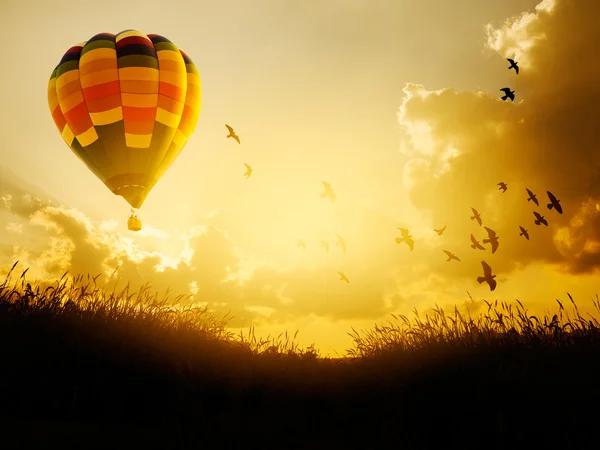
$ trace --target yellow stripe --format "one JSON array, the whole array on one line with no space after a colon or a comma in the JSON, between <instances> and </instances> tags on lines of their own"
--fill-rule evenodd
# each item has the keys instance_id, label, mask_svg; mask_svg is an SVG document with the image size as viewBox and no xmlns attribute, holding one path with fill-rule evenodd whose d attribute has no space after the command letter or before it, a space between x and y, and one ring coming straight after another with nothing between
<instances>
[{"instance_id":1,"label":"yellow stripe","mask_svg":"<svg viewBox=\"0 0 600 450\"><path fill-rule=\"evenodd\" d=\"M146 135L140 135L125 133L126 146L133 148L149 148L151 143L152 134Z\"/></svg>"},{"instance_id":2,"label":"yellow stripe","mask_svg":"<svg viewBox=\"0 0 600 450\"><path fill-rule=\"evenodd\" d=\"M153 68L141 67L128 67L124 68L119 68L119 79L122 81L128 81L126 80L135 81L159 81L159 70Z\"/></svg>"},{"instance_id":3,"label":"yellow stripe","mask_svg":"<svg viewBox=\"0 0 600 450\"><path fill-rule=\"evenodd\" d=\"M99 59L107 59L109 58L116 59L116 50L111 48L98 48L93 50L89 51L82 55L79 61L80 67L84 65L89 62Z\"/></svg>"},{"instance_id":4,"label":"yellow stripe","mask_svg":"<svg viewBox=\"0 0 600 450\"><path fill-rule=\"evenodd\" d=\"M48 86L48 91L56 91L56 78L53 78L49 81Z\"/></svg>"},{"instance_id":5,"label":"yellow stripe","mask_svg":"<svg viewBox=\"0 0 600 450\"><path fill-rule=\"evenodd\" d=\"M186 86L186 72L176 72L164 70L160 70L160 81L168 83L174 85L178 87L185 88Z\"/></svg>"},{"instance_id":6,"label":"yellow stripe","mask_svg":"<svg viewBox=\"0 0 600 450\"><path fill-rule=\"evenodd\" d=\"M76 135L77 139L83 147L87 147L98 139L98 136L94 127L92 126L87 130L83 133L77 136Z\"/></svg>"},{"instance_id":7,"label":"yellow stripe","mask_svg":"<svg viewBox=\"0 0 600 450\"><path fill-rule=\"evenodd\" d=\"M198 85L200 85L200 78L198 74L191 73L187 73L187 80L189 84Z\"/></svg>"},{"instance_id":8,"label":"yellow stripe","mask_svg":"<svg viewBox=\"0 0 600 450\"><path fill-rule=\"evenodd\" d=\"M65 141L70 147L72 143L74 138L74 135L71 130L68 124L65 124L65 126L61 134L61 135Z\"/></svg>"},{"instance_id":9,"label":"yellow stripe","mask_svg":"<svg viewBox=\"0 0 600 450\"><path fill-rule=\"evenodd\" d=\"M180 129L178 129L175 134L173 138L173 143L176 144L180 149L184 143L185 144L186 139L187 139L185 135L182 133Z\"/></svg>"},{"instance_id":10,"label":"yellow stripe","mask_svg":"<svg viewBox=\"0 0 600 450\"><path fill-rule=\"evenodd\" d=\"M123 118L122 108L123 107L119 106L107 111L96 113L89 113L92 122L95 126L112 124L124 119Z\"/></svg>"},{"instance_id":11,"label":"yellow stripe","mask_svg":"<svg viewBox=\"0 0 600 450\"><path fill-rule=\"evenodd\" d=\"M84 100L81 90L78 90L67 97L59 100L61 110L65 115L69 111L83 102Z\"/></svg>"},{"instance_id":12,"label":"yellow stripe","mask_svg":"<svg viewBox=\"0 0 600 450\"><path fill-rule=\"evenodd\" d=\"M123 39L128 37L135 36L141 37L151 42L149 38L146 35L134 30L130 30L132 31L128 31L121 34L116 37L116 42L118 42Z\"/></svg>"},{"instance_id":13,"label":"yellow stripe","mask_svg":"<svg viewBox=\"0 0 600 450\"><path fill-rule=\"evenodd\" d=\"M181 62L184 66L186 64L185 63L182 56L180 52L171 50L161 50L156 52L157 56L159 60L163 59Z\"/></svg>"},{"instance_id":14,"label":"yellow stripe","mask_svg":"<svg viewBox=\"0 0 600 450\"><path fill-rule=\"evenodd\" d=\"M141 107L141 108L152 107L156 107L158 103L158 93L143 94L125 93L121 93L122 106Z\"/></svg>"},{"instance_id":15,"label":"yellow stripe","mask_svg":"<svg viewBox=\"0 0 600 450\"><path fill-rule=\"evenodd\" d=\"M59 77L57 78L56 83L56 87L57 91L62 87L70 82L74 81L78 79L79 79L79 70L73 70L63 74Z\"/></svg>"},{"instance_id":16,"label":"yellow stripe","mask_svg":"<svg viewBox=\"0 0 600 450\"><path fill-rule=\"evenodd\" d=\"M174 129L178 127L181 118L181 114L174 114L165 110L162 108L157 108L157 111L155 119L158 122Z\"/></svg>"},{"instance_id":17,"label":"yellow stripe","mask_svg":"<svg viewBox=\"0 0 600 450\"><path fill-rule=\"evenodd\" d=\"M82 88L85 88L113 81L117 81L119 78L119 74L118 70L114 69L108 69L100 71L91 73L87 75L82 76L80 80Z\"/></svg>"}]
</instances>

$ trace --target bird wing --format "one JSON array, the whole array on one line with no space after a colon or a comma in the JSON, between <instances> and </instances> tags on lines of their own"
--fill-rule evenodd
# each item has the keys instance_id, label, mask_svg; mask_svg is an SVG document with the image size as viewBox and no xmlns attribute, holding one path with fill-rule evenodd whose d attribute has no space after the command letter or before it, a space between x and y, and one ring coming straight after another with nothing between
<instances>
[{"instance_id":1,"label":"bird wing","mask_svg":"<svg viewBox=\"0 0 600 450\"><path fill-rule=\"evenodd\" d=\"M550 200L553 204L557 203L557 200L555 196L549 191L547 191L547 194Z\"/></svg>"},{"instance_id":2,"label":"bird wing","mask_svg":"<svg viewBox=\"0 0 600 450\"><path fill-rule=\"evenodd\" d=\"M244 163L244 164L248 171L251 171L252 169L248 164Z\"/></svg>"},{"instance_id":3,"label":"bird wing","mask_svg":"<svg viewBox=\"0 0 600 450\"><path fill-rule=\"evenodd\" d=\"M516 64L515 66L515 70L518 75L519 72L519 68Z\"/></svg>"},{"instance_id":4,"label":"bird wing","mask_svg":"<svg viewBox=\"0 0 600 450\"><path fill-rule=\"evenodd\" d=\"M443 251L448 257L452 257L453 255L452 253L446 250L443 250Z\"/></svg>"},{"instance_id":5,"label":"bird wing","mask_svg":"<svg viewBox=\"0 0 600 450\"><path fill-rule=\"evenodd\" d=\"M534 197L534 195L531 190L530 190L526 188L526 190L528 194L530 197Z\"/></svg>"},{"instance_id":6,"label":"bird wing","mask_svg":"<svg viewBox=\"0 0 600 450\"><path fill-rule=\"evenodd\" d=\"M233 128L230 126L226 124L227 125L225 125L227 129L228 129L231 134L233 134Z\"/></svg>"},{"instance_id":7,"label":"bird wing","mask_svg":"<svg viewBox=\"0 0 600 450\"><path fill-rule=\"evenodd\" d=\"M477 216L478 214L477 210L475 208L471 208L474 215Z\"/></svg>"},{"instance_id":8,"label":"bird wing","mask_svg":"<svg viewBox=\"0 0 600 450\"><path fill-rule=\"evenodd\" d=\"M327 181L322 181L323 186L324 184L325 189L330 190L331 188L331 187L330 183L326 182Z\"/></svg>"},{"instance_id":9,"label":"bird wing","mask_svg":"<svg viewBox=\"0 0 600 450\"><path fill-rule=\"evenodd\" d=\"M237 144L241 144L239 136L238 136L235 134L234 133L233 138L239 143Z\"/></svg>"},{"instance_id":10,"label":"bird wing","mask_svg":"<svg viewBox=\"0 0 600 450\"><path fill-rule=\"evenodd\" d=\"M491 245L492 253L496 253L495 252L497 249L499 244L497 239L493 239L495 240L491 240Z\"/></svg>"},{"instance_id":11,"label":"bird wing","mask_svg":"<svg viewBox=\"0 0 600 450\"><path fill-rule=\"evenodd\" d=\"M491 268L486 262L482 260L481 263L483 268L484 274L486 277L491 276L492 272Z\"/></svg>"},{"instance_id":12,"label":"bird wing","mask_svg":"<svg viewBox=\"0 0 600 450\"><path fill-rule=\"evenodd\" d=\"M535 211L534 212L534 216L539 220L541 220L541 217L539 213Z\"/></svg>"},{"instance_id":13,"label":"bird wing","mask_svg":"<svg viewBox=\"0 0 600 450\"><path fill-rule=\"evenodd\" d=\"M496 235L495 231L485 226L483 227L485 228L487 232L489 237L491 238L495 236Z\"/></svg>"},{"instance_id":14,"label":"bird wing","mask_svg":"<svg viewBox=\"0 0 600 450\"><path fill-rule=\"evenodd\" d=\"M503 92L504 92L508 95L510 93L510 89L508 88L503 88L499 90Z\"/></svg>"},{"instance_id":15,"label":"bird wing","mask_svg":"<svg viewBox=\"0 0 600 450\"><path fill-rule=\"evenodd\" d=\"M471 234L470 237L473 244L477 245L478 242L476 240L473 234Z\"/></svg>"},{"instance_id":16,"label":"bird wing","mask_svg":"<svg viewBox=\"0 0 600 450\"><path fill-rule=\"evenodd\" d=\"M511 63L512 66L514 63L515 63L513 59L507 58L507 61Z\"/></svg>"}]
</instances>

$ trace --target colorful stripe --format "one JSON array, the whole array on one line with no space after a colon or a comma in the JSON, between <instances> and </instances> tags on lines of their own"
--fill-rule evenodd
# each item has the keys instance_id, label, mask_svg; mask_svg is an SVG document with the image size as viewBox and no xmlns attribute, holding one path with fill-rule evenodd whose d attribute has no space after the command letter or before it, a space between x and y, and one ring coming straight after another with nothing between
<instances>
[{"instance_id":1,"label":"colorful stripe","mask_svg":"<svg viewBox=\"0 0 600 450\"><path fill-rule=\"evenodd\" d=\"M52 73L48 86L48 103L52 117L61 135L69 147L112 192L125 198L132 207L139 208L154 185L170 166L182 149L196 126L200 110L201 88L198 72L190 58L165 37L153 34L145 35L134 30L126 30L117 34L101 33L67 50Z\"/></svg>"}]
</instances>

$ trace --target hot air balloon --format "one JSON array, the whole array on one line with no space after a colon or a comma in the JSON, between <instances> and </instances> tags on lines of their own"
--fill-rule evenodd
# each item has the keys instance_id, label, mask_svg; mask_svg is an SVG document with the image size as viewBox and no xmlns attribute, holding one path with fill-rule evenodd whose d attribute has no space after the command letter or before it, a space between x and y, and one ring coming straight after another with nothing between
<instances>
[{"instance_id":1,"label":"hot air balloon","mask_svg":"<svg viewBox=\"0 0 600 450\"><path fill-rule=\"evenodd\" d=\"M62 137L73 152L115 195L120 195L135 209L139 209L153 187L177 157L195 129L200 112L201 86L199 74L192 60L165 37L155 34L146 35L134 30L126 30L117 34L101 33L68 49L51 75L48 87L48 102L53 119ZM127 225L130 230L137 231L141 229L141 222L133 210Z\"/></svg>"}]
</instances>

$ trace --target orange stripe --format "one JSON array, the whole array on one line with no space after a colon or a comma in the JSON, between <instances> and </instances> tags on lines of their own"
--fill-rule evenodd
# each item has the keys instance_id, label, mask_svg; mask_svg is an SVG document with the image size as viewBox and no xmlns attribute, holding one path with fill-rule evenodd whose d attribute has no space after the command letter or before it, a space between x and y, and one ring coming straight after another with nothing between
<instances>
[{"instance_id":1,"label":"orange stripe","mask_svg":"<svg viewBox=\"0 0 600 450\"><path fill-rule=\"evenodd\" d=\"M73 122L69 121L69 125L75 136L77 136L83 133L93 126L90 118L87 112L84 116L80 116Z\"/></svg>"},{"instance_id":2,"label":"orange stripe","mask_svg":"<svg viewBox=\"0 0 600 450\"><path fill-rule=\"evenodd\" d=\"M149 121L153 122L155 119L156 111L156 107L143 108L139 108L127 106L123 106L123 117L126 122L129 120L138 121Z\"/></svg>"},{"instance_id":3,"label":"orange stripe","mask_svg":"<svg viewBox=\"0 0 600 450\"><path fill-rule=\"evenodd\" d=\"M130 93L141 93L143 94L158 93L158 83L155 81L133 80L120 80L120 84L121 92Z\"/></svg>"},{"instance_id":4,"label":"orange stripe","mask_svg":"<svg viewBox=\"0 0 600 450\"><path fill-rule=\"evenodd\" d=\"M184 64L182 60L172 60L163 58L159 58L159 67L160 71L166 70L168 71L180 73L186 73L186 69Z\"/></svg>"},{"instance_id":5,"label":"orange stripe","mask_svg":"<svg viewBox=\"0 0 600 450\"><path fill-rule=\"evenodd\" d=\"M176 100L183 101L185 100L185 91L181 88L164 82L160 82L159 93L160 93L169 97Z\"/></svg>"},{"instance_id":6,"label":"orange stripe","mask_svg":"<svg viewBox=\"0 0 600 450\"><path fill-rule=\"evenodd\" d=\"M84 99L85 97L86 101L94 100L110 96L116 94L120 94L119 85L119 80L109 82L89 87L83 89Z\"/></svg>"},{"instance_id":7,"label":"orange stripe","mask_svg":"<svg viewBox=\"0 0 600 450\"><path fill-rule=\"evenodd\" d=\"M59 99L64 99L68 97L68 96L81 89L79 80L75 80L73 81L68 83L62 87L57 91L57 95Z\"/></svg>"},{"instance_id":8,"label":"orange stripe","mask_svg":"<svg viewBox=\"0 0 600 450\"><path fill-rule=\"evenodd\" d=\"M124 120L124 129L125 133L132 134L146 135L152 133L154 126L154 121L146 121Z\"/></svg>"},{"instance_id":9,"label":"orange stripe","mask_svg":"<svg viewBox=\"0 0 600 450\"><path fill-rule=\"evenodd\" d=\"M66 123L66 121L59 106L57 106L52 113L52 116L55 123L61 133Z\"/></svg>"},{"instance_id":10,"label":"orange stripe","mask_svg":"<svg viewBox=\"0 0 600 450\"><path fill-rule=\"evenodd\" d=\"M88 109L90 113L99 113L111 110L121 105L121 97L120 93L101 98L87 101Z\"/></svg>"},{"instance_id":11,"label":"orange stripe","mask_svg":"<svg viewBox=\"0 0 600 450\"><path fill-rule=\"evenodd\" d=\"M118 70L117 58L102 58L100 59L95 59L80 65L79 68L80 72L80 76L88 75L93 72L97 72L105 70L112 69Z\"/></svg>"},{"instance_id":12,"label":"orange stripe","mask_svg":"<svg viewBox=\"0 0 600 450\"><path fill-rule=\"evenodd\" d=\"M183 110L183 103L163 95L159 95L158 100L158 107L163 109L171 113L178 115L182 114Z\"/></svg>"}]
</instances>

